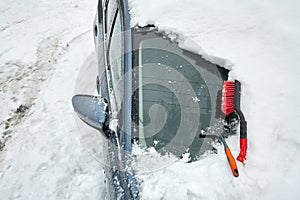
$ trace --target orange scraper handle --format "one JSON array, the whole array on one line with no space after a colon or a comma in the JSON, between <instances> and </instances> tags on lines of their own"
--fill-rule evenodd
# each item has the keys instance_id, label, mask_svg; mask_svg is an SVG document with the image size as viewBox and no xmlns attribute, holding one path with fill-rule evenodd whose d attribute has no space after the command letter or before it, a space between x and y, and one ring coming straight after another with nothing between
<instances>
[{"instance_id":1,"label":"orange scraper handle","mask_svg":"<svg viewBox=\"0 0 300 200\"><path fill-rule=\"evenodd\" d=\"M229 147L225 148L225 152L229 163L231 169L234 176L237 177L239 176L238 168L237 167L236 162L229 148L227 148Z\"/></svg>"}]
</instances>

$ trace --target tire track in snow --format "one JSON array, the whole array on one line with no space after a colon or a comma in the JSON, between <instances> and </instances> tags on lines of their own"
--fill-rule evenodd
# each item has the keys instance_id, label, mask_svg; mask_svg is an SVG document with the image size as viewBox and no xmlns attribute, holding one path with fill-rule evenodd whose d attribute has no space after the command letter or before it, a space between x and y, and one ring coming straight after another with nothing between
<instances>
[{"instance_id":1,"label":"tire track in snow","mask_svg":"<svg viewBox=\"0 0 300 200\"><path fill-rule=\"evenodd\" d=\"M41 85L47 80L51 78L54 72L57 59L61 56L62 52L68 48L63 46L56 37L48 37L41 41L37 49L37 61L34 63L24 64L17 60L15 61L10 61L4 64L0 69L0 93L1 95L0 100L7 104L9 113L2 112L0 122L0 151L5 150L5 146L7 142L11 137L14 131L15 126L23 121L23 118L30 114L29 110L34 103L36 97L40 90Z\"/></svg>"}]
</instances>

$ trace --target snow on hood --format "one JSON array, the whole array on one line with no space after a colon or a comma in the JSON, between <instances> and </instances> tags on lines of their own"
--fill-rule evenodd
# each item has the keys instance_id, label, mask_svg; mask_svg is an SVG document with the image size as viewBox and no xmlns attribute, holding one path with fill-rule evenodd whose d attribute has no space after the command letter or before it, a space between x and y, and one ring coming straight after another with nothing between
<instances>
[{"instance_id":1,"label":"snow on hood","mask_svg":"<svg viewBox=\"0 0 300 200\"><path fill-rule=\"evenodd\" d=\"M300 167L300 161L294 158L300 153L300 137L298 123L300 119L299 108L300 108L299 93L300 86L296 83L300 78L299 60L300 56L300 14L299 10L300 2L296 0L281 1L277 0L267 0L263 1L255 0L248 1L228 0L221 2L217 0L189 0L185 1L175 0L154 0L150 1L142 0L129 0L132 18L131 26L153 24L161 30L179 31L184 36L194 41L209 55L224 58L231 61L234 65L230 73L230 78L242 81L242 109L245 113L248 124L249 147L247 164L244 166L238 163L241 170L240 185L227 174L223 174L219 172L223 168L204 167L205 163L210 163L209 159L193 164L192 176L182 170L186 167L179 163L171 168L166 169L163 176L167 178L171 177L186 184L180 191L187 194L183 198L192 197L213 198L226 197L232 199L256 199L261 196L268 199L300 196L296 184L300 177L297 172ZM147 188L152 187L152 193L149 189L149 195L153 193L153 187L156 193L164 194L168 197L176 197L177 193L163 184L156 184L160 181L150 176L142 176L144 182L144 196L148 197ZM229 141L235 155L237 154L239 146L238 139L235 138ZM221 166L220 157L215 157L210 164ZM194 47L187 44L184 47L194 51ZM197 192L190 189L195 187L195 183L199 189ZM229 187L225 191L224 183ZM204 183L197 180L203 180L203 176L205 179ZM224 176L230 180L224 181ZM205 191L198 191L205 187ZM218 175L223 177L216 178Z\"/></svg>"},{"instance_id":2,"label":"snow on hood","mask_svg":"<svg viewBox=\"0 0 300 200\"><path fill-rule=\"evenodd\" d=\"M203 48L196 42L190 38L185 36L181 31L177 30L172 30L171 28L165 27L160 27L159 26L158 31L163 33L172 41L176 41L176 42L180 48L191 52L202 56L202 58L212 63L220 66L225 68L229 70L231 70L233 65L230 60L223 58L207 54Z\"/></svg>"}]
</instances>

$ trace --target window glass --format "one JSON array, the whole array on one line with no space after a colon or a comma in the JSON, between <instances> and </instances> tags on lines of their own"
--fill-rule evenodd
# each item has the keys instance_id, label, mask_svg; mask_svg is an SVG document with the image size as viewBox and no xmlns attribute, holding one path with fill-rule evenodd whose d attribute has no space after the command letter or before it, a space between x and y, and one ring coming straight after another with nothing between
<instances>
[{"instance_id":1,"label":"window glass","mask_svg":"<svg viewBox=\"0 0 300 200\"><path fill-rule=\"evenodd\" d=\"M122 61L123 47L122 31L121 24L121 19L118 11L115 21L116 19L114 26L110 40L109 51L109 57L108 55L109 64L111 75L111 82L113 89L116 102L117 109L120 109L121 105L122 95L122 85L121 83L123 67Z\"/></svg>"},{"instance_id":2,"label":"window glass","mask_svg":"<svg viewBox=\"0 0 300 200\"><path fill-rule=\"evenodd\" d=\"M207 140L198 137L201 130L206 130L212 123L216 121L217 111L217 97L222 89L223 80L216 66L201 59L191 59L186 53L175 44L166 39L158 37L144 40L140 43L139 50L139 84L137 92L138 94L138 128L140 144L148 147L153 146L158 150L167 151L179 156L188 151L193 159L195 159L206 151L214 149Z\"/></svg>"},{"instance_id":3,"label":"window glass","mask_svg":"<svg viewBox=\"0 0 300 200\"><path fill-rule=\"evenodd\" d=\"M113 21L117 8L117 4L115 0L110 0L107 5L106 10L106 30L109 30L110 30L110 29L112 25ZM109 35L109 31L108 32Z\"/></svg>"}]
</instances>

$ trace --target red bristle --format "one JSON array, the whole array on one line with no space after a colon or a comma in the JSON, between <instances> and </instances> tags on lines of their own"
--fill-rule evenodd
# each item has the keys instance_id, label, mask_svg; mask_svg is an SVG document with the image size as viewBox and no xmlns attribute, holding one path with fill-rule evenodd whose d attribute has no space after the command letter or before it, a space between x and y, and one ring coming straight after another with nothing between
<instances>
[{"instance_id":1,"label":"red bristle","mask_svg":"<svg viewBox=\"0 0 300 200\"><path fill-rule=\"evenodd\" d=\"M235 82L231 81L224 81L222 95L222 110L225 115L227 115L234 111L234 98Z\"/></svg>"}]
</instances>

